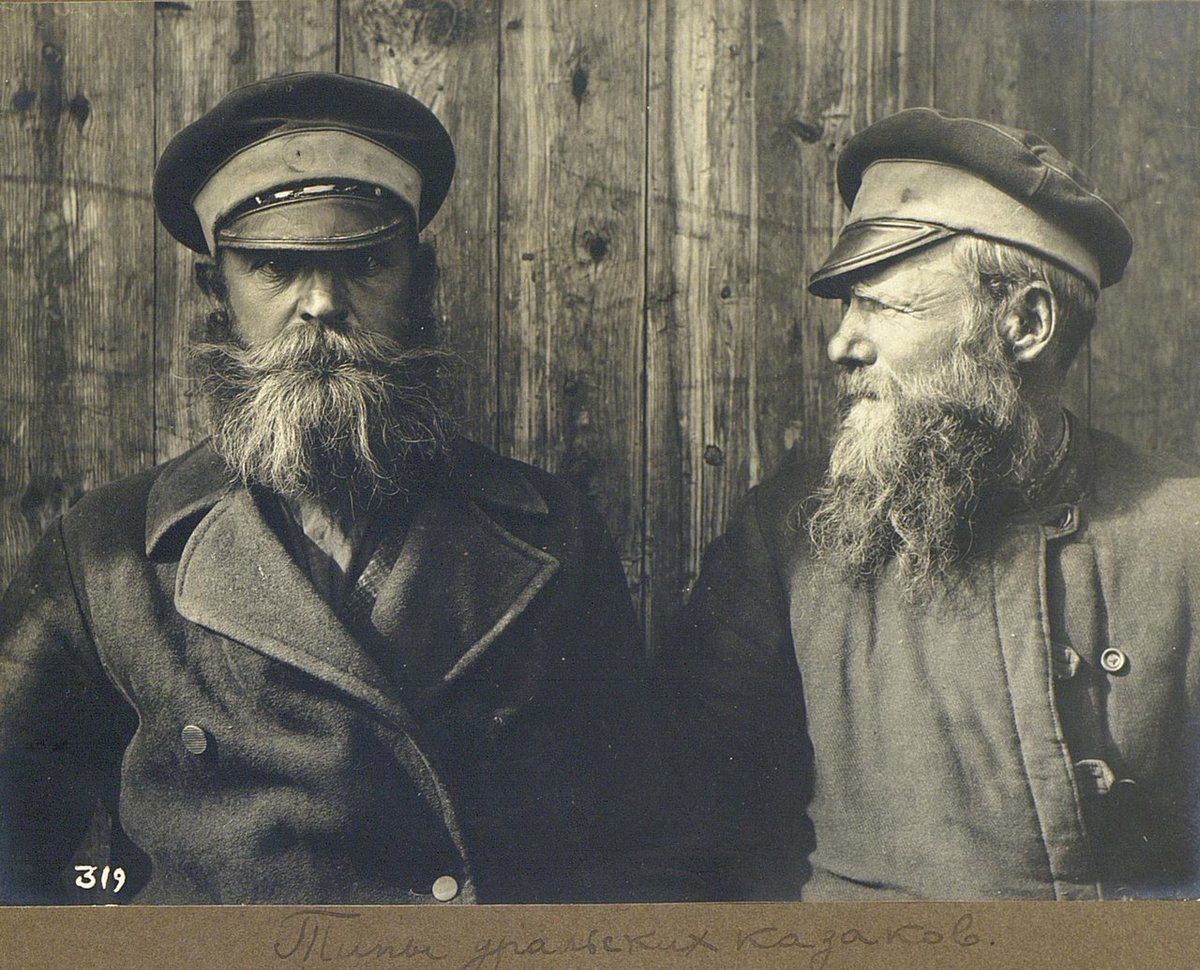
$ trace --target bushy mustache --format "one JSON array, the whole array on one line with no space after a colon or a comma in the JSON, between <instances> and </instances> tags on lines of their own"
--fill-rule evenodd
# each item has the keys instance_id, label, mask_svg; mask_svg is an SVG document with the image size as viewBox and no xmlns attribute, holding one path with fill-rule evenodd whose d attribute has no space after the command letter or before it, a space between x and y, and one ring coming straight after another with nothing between
<instances>
[{"instance_id":1,"label":"bushy mustache","mask_svg":"<svg viewBox=\"0 0 1200 970\"><path fill-rule=\"evenodd\" d=\"M414 469L443 458L455 425L443 402L442 385L451 356L439 348L406 347L382 333L336 329L306 322L290 325L269 341L251 347L232 333L211 335L192 344L191 360L213 418L213 443L239 481L260 483L286 496L310 498L341 511L369 504L382 496L408 490Z\"/></svg>"},{"instance_id":2,"label":"bushy mustache","mask_svg":"<svg viewBox=\"0 0 1200 970\"><path fill-rule=\"evenodd\" d=\"M843 419L852 406L860 400L893 399L898 393L898 385L892 380L878 378L868 373L865 369L860 368L855 370L839 372L836 386L838 407Z\"/></svg>"}]
</instances>

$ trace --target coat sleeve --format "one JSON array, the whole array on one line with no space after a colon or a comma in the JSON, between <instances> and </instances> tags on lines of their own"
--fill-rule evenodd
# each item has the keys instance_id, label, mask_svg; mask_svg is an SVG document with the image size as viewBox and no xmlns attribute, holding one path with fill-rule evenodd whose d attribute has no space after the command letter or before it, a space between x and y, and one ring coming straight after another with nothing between
<instances>
[{"instance_id":1,"label":"coat sleeve","mask_svg":"<svg viewBox=\"0 0 1200 970\"><path fill-rule=\"evenodd\" d=\"M571 889L561 897L565 901L665 901L690 897L687 874L672 867L662 848L661 835L668 816L667 782L661 748L661 712L651 695L644 640L617 551L599 515L585 502L577 545L581 552L580 568L567 580L575 588L565 600L576 605L555 637L570 661L571 675L561 681L559 723L577 756L565 769L572 775L570 803L579 839Z\"/></svg>"},{"instance_id":2,"label":"coat sleeve","mask_svg":"<svg viewBox=\"0 0 1200 970\"><path fill-rule=\"evenodd\" d=\"M810 789L811 750L804 728L804 704L792 642L788 600L779 566L760 526L761 489L749 493L727 529L706 551L697 583L656 664L656 678L669 711L666 739L675 796L673 847L681 865L703 875L708 899L795 899L808 872L807 855L811 847L811 830L805 812Z\"/></svg>"},{"instance_id":3,"label":"coat sleeve","mask_svg":"<svg viewBox=\"0 0 1200 970\"><path fill-rule=\"evenodd\" d=\"M74 890L73 858L108 791L115 788L121 748L113 741L121 715L115 692L100 667L73 584L66 555L61 520L56 520L33 552L22 573L13 580L0 607L0 902L24 904L46 904L88 900Z\"/></svg>"}]
</instances>

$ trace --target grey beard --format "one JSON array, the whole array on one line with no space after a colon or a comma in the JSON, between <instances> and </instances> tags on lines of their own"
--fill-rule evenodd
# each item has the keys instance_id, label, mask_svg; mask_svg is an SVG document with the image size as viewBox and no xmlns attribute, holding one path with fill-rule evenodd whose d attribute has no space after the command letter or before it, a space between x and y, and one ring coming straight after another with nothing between
<instances>
[{"instance_id":1,"label":"grey beard","mask_svg":"<svg viewBox=\"0 0 1200 970\"><path fill-rule=\"evenodd\" d=\"M1019 380L998 338L982 349L957 347L939 368L903 386L889 379L886 387L874 387L862 370L842 375L839 393L847 413L835 439L827 475L817 494L807 528L817 555L852 582L877 578L894 558L907 596L919 599L950 578L955 566L987 542L987 525L978 514L980 500L989 488L1005 483L1018 487L1029 479L1041 449L1038 423L1021 393Z\"/></svg>"},{"instance_id":2,"label":"grey beard","mask_svg":"<svg viewBox=\"0 0 1200 970\"><path fill-rule=\"evenodd\" d=\"M191 346L191 363L210 412L213 447L241 483L262 485L288 498L312 500L337 515L350 516L375 505L386 496L406 493L445 462L455 425L444 403L442 389L449 354L434 348L406 348L390 338L371 332L341 332L314 324L292 325L266 344L250 349L226 325L213 328Z\"/></svg>"}]
</instances>

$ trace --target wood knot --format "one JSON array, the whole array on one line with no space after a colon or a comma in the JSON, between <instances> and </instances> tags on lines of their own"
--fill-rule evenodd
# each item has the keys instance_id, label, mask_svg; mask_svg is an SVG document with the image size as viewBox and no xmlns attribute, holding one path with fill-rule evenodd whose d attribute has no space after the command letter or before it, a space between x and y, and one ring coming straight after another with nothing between
<instances>
[{"instance_id":1,"label":"wood knot","mask_svg":"<svg viewBox=\"0 0 1200 970\"><path fill-rule=\"evenodd\" d=\"M607 254L609 250L609 239L602 234L598 233L585 232L584 237L585 247L593 263L599 263Z\"/></svg>"},{"instance_id":2,"label":"wood knot","mask_svg":"<svg viewBox=\"0 0 1200 970\"><path fill-rule=\"evenodd\" d=\"M402 9L402 15L407 13L413 24L413 32L414 40L422 40L434 47L448 47L463 39L469 28L468 15L448 0L406 0Z\"/></svg>"},{"instance_id":3,"label":"wood knot","mask_svg":"<svg viewBox=\"0 0 1200 970\"><path fill-rule=\"evenodd\" d=\"M90 116L91 109L89 100L81 93L77 93L68 104L68 111L80 130L83 128Z\"/></svg>"},{"instance_id":4,"label":"wood knot","mask_svg":"<svg viewBox=\"0 0 1200 970\"><path fill-rule=\"evenodd\" d=\"M586 93L589 80L589 74L586 68L578 65L573 72L571 81L572 95L577 105L577 108L581 108L582 101Z\"/></svg>"},{"instance_id":5,"label":"wood knot","mask_svg":"<svg viewBox=\"0 0 1200 970\"><path fill-rule=\"evenodd\" d=\"M36 96L34 91L25 87L21 87L13 95L11 99L11 105L14 110L19 112L23 112L29 109L34 103Z\"/></svg>"},{"instance_id":6,"label":"wood knot","mask_svg":"<svg viewBox=\"0 0 1200 970\"><path fill-rule=\"evenodd\" d=\"M785 126L788 132L803 142L810 144L821 141L823 131L822 126L816 125L806 120L794 116Z\"/></svg>"}]
</instances>

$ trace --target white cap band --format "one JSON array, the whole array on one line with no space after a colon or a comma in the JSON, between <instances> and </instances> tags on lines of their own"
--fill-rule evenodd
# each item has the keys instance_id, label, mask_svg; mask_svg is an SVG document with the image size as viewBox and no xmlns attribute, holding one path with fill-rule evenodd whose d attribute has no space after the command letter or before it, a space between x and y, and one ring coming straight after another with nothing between
<instances>
[{"instance_id":1,"label":"white cap band","mask_svg":"<svg viewBox=\"0 0 1200 970\"><path fill-rule=\"evenodd\" d=\"M846 224L882 219L897 219L928 223L1025 247L1066 265L1087 279L1098 293L1100 285L1100 264L1095 254L1066 230L974 173L954 165L926 160L902 159L877 159L865 171Z\"/></svg>"},{"instance_id":2,"label":"white cap band","mask_svg":"<svg viewBox=\"0 0 1200 970\"><path fill-rule=\"evenodd\" d=\"M419 224L419 206L422 187L421 174L412 164L377 142L342 128L308 128L274 134L241 150L211 175L192 200L211 253L216 253L215 230L222 219L247 199L281 185L325 179L345 181L362 181L385 188L410 205Z\"/></svg>"}]
</instances>

